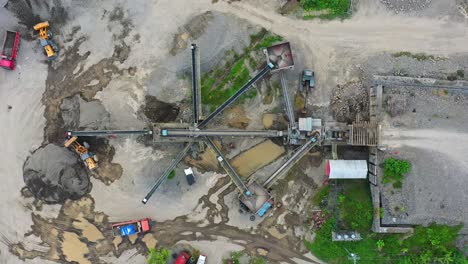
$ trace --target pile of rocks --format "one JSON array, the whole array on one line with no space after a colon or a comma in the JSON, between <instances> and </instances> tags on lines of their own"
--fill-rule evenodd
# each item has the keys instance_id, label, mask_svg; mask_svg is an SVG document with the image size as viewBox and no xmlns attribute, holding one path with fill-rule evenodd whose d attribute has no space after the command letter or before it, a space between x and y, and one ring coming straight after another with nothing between
<instances>
[{"instance_id":1,"label":"pile of rocks","mask_svg":"<svg viewBox=\"0 0 468 264\"><path fill-rule=\"evenodd\" d=\"M66 148L56 145L50 144L37 150L26 160L23 169L23 176L27 187L34 195L38 199L42 200L47 203L61 203L68 199L78 199L90 191L91 187L89 178L84 166L80 164L76 155Z\"/></svg>"},{"instance_id":2,"label":"pile of rocks","mask_svg":"<svg viewBox=\"0 0 468 264\"><path fill-rule=\"evenodd\" d=\"M425 9L431 4L432 0L380 0L382 4L384 4L388 9L392 10L396 13L409 13L419 11Z\"/></svg>"},{"instance_id":3,"label":"pile of rocks","mask_svg":"<svg viewBox=\"0 0 468 264\"><path fill-rule=\"evenodd\" d=\"M361 120L367 120L369 115L369 99L368 92L361 82L351 82L344 85L338 85L334 90L333 88L331 103L331 108L336 120L340 122L344 122L351 123L355 120L359 113Z\"/></svg>"}]
</instances>

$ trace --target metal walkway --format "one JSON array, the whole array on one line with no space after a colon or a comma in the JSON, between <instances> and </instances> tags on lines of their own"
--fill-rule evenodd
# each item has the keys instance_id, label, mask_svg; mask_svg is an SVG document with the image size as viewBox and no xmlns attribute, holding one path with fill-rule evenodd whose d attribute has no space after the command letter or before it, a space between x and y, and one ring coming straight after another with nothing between
<instances>
[{"instance_id":1,"label":"metal walkway","mask_svg":"<svg viewBox=\"0 0 468 264\"><path fill-rule=\"evenodd\" d=\"M206 137L205 136L205 141L212 149L215 153L219 162L224 169L230 177L231 179L244 196L250 196L250 192L248 188L244 183L240 177L235 171L230 164L225 158L221 152L210 138Z\"/></svg>"},{"instance_id":2,"label":"metal walkway","mask_svg":"<svg viewBox=\"0 0 468 264\"><path fill-rule=\"evenodd\" d=\"M281 176L286 172L290 170L293 165L297 162L315 146L320 143L319 136L316 136L311 138L302 146L274 173L264 182L263 187L267 188L271 187L276 181Z\"/></svg>"},{"instance_id":3,"label":"metal walkway","mask_svg":"<svg viewBox=\"0 0 468 264\"><path fill-rule=\"evenodd\" d=\"M193 115L193 120L192 121L195 126L197 125L199 120L200 120L201 114L201 97L199 85L199 79L200 75L199 71L198 62L199 62L197 48L196 44L192 44L191 46L192 56L192 93Z\"/></svg>"},{"instance_id":4,"label":"metal walkway","mask_svg":"<svg viewBox=\"0 0 468 264\"><path fill-rule=\"evenodd\" d=\"M280 71L280 76L283 94L285 105L286 110L289 121L290 127L292 129L296 129L297 127L294 111L293 105L289 94L287 83L287 81L285 77L284 71Z\"/></svg>"},{"instance_id":5,"label":"metal walkway","mask_svg":"<svg viewBox=\"0 0 468 264\"><path fill-rule=\"evenodd\" d=\"M247 91L248 87L249 88L260 79L274 67L274 65L270 63L266 66L266 67L255 76L241 88L232 96L227 100L198 125L198 128L202 128L206 126L211 120L219 114L225 109L229 106L238 98Z\"/></svg>"},{"instance_id":6,"label":"metal walkway","mask_svg":"<svg viewBox=\"0 0 468 264\"><path fill-rule=\"evenodd\" d=\"M91 136L96 136L117 135L152 135L154 131L150 130L96 130L92 131L68 131L66 132L68 136L76 136L80 137Z\"/></svg>"},{"instance_id":7,"label":"metal walkway","mask_svg":"<svg viewBox=\"0 0 468 264\"><path fill-rule=\"evenodd\" d=\"M193 143L188 143L182 151L177 155L175 159L173 159L171 163L166 169L163 174L159 177L155 184L148 194L145 197L142 201L143 204L146 204L149 199L162 183L164 183L167 178L172 171L174 170L177 165L185 156L192 146Z\"/></svg>"},{"instance_id":8,"label":"metal walkway","mask_svg":"<svg viewBox=\"0 0 468 264\"><path fill-rule=\"evenodd\" d=\"M247 131L241 130L201 130L179 129L162 129L162 137L187 137L220 136L243 137L263 137L267 138L274 137L280 137L287 136L287 131L267 130Z\"/></svg>"}]
</instances>

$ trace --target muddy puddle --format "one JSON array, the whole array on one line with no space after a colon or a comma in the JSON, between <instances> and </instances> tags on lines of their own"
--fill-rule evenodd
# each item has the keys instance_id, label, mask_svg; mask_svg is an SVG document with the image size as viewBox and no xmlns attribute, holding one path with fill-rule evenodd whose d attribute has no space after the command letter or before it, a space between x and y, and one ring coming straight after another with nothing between
<instances>
[{"instance_id":1,"label":"muddy puddle","mask_svg":"<svg viewBox=\"0 0 468 264\"><path fill-rule=\"evenodd\" d=\"M274 122L276 118L277 117L273 114L264 114L262 118L262 122L264 126L265 129L270 129L273 125Z\"/></svg>"},{"instance_id":2,"label":"muddy puddle","mask_svg":"<svg viewBox=\"0 0 468 264\"><path fill-rule=\"evenodd\" d=\"M215 152L205 146L205 151L201 153L200 152L196 158L189 156L187 156L184 160L185 163L202 171L218 171L220 170L218 161ZM215 141L215 143L221 150L221 144L217 141Z\"/></svg>"},{"instance_id":3,"label":"muddy puddle","mask_svg":"<svg viewBox=\"0 0 468 264\"><path fill-rule=\"evenodd\" d=\"M251 120L247 118L247 114L242 106L237 105L227 110L224 117L227 119L227 123L229 127L233 128L242 129L246 129L249 124Z\"/></svg>"},{"instance_id":4,"label":"muddy puddle","mask_svg":"<svg viewBox=\"0 0 468 264\"><path fill-rule=\"evenodd\" d=\"M155 248L157 244L157 240L155 238L153 234L149 233L147 234L143 237L142 241L146 244L147 248Z\"/></svg>"},{"instance_id":5,"label":"muddy puddle","mask_svg":"<svg viewBox=\"0 0 468 264\"><path fill-rule=\"evenodd\" d=\"M110 228L110 224L107 216L103 213L94 211L94 201L90 196L86 196L78 200L68 200L65 202L56 218L47 218L36 214L32 214L33 225L31 226L32 232L25 234L26 240L33 235L41 239L41 243L37 245L31 244L29 241L26 245L21 242L9 244L10 252L17 256L22 260L38 258L50 260L62 263L100 263L100 257L109 255L120 256L122 252L131 248L135 248L141 253L147 252L146 245L154 245L157 241L152 237L148 236L143 240L143 236L135 236L131 242L128 238L114 238ZM42 248L38 251L34 248ZM44 246L49 249L43 250Z\"/></svg>"},{"instance_id":6,"label":"muddy puddle","mask_svg":"<svg viewBox=\"0 0 468 264\"><path fill-rule=\"evenodd\" d=\"M248 176L256 171L272 162L281 156L285 152L285 148L274 143L270 140L267 140L240 154L233 159L231 163L240 176Z\"/></svg>"},{"instance_id":7,"label":"muddy puddle","mask_svg":"<svg viewBox=\"0 0 468 264\"><path fill-rule=\"evenodd\" d=\"M64 255L66 260L70 262L74 261L83 264L91 264L91 262L86 259L85 255L89 253L88 249L86 244L82 242L77 234L68 232L63 232L63 241L61 246L61 250Z\"/></svg>"}]
</instances>

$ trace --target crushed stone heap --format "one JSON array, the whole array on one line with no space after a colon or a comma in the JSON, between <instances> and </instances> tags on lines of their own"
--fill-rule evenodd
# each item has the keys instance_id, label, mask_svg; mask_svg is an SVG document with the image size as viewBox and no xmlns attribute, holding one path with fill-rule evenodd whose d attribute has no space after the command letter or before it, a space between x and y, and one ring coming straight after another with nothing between
<instances>
[{"instance_id":1,"label":"crushed stone heap","mask_svg":"<svg viewBox=\"0 0 468 264\"><path fill-rule=\"evenodd\" d=\"M50 144L40 148L31 155L25 162L23 169L23 177L26 185L30 191L34 194L36 198L48 203L61 203L68 199L78 199L90 191L91 187L89 177L84 167L80 162L75 154L69 150L60 146Z\"/></svg>"}]
</instances>

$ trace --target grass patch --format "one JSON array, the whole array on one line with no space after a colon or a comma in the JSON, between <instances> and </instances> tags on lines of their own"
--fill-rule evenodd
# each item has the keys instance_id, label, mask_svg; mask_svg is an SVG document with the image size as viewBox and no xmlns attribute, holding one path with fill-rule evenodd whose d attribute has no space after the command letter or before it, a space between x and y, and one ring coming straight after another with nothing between
<instances>
[{"instance_id":1,"label":"grass patch","mask_svg":"<svg viewBox=\"0 0 468 264\"><path fill-rule=\"evenodd\" d=\"M303 17L305 19L310 19L317 18L326 19L345 18L349 16L350 0L301 0L301 5L305 13Z\"/></svg>"},{"instance_id":2,"label":"grass patch","mask_svg":"<svg viewBox=\"0 0 468 264\"><path fill-rule=\"evenodd\" d=\"M338 201L341 223L342 224L341 229L350 230L356 230L359 232L366 232L369 228L372 222L372 215L373 209L368 182L355 180L346 182L344 193L340 193L338 196Z\"/></svg>"},{"instance_id":3,"label":"grass patch","mask_svg":"<svg viewBox=\"0 0 468 264\"><path fill-rule=\"evenodd\" d=\"M204 74L201 79L201 92L203 103L209 107L210 111L214 111L219 106L238 91L241 87L251 79L251 76L248 65L252 70L256 70L260 64L264 61L264 57L260 50L265 47L269 46L274 42L282 40L282 37L269 33L267 30L263 29L256 34L250 36L251 42L249 46L243 49L242 53L238 54L233 50L227 51L226 55L228 58L225 65L217 67L209 72ZM257 93L256 89L251 89L239 98L239 103L247 99L256 97Z\"/></svg>"},{"instance_id":4,"label":"grass patch","mask_svg":"<svg viewBox=\"0 0 468 264\"><path fill-rule=\"evenodd\" d=\"M405 160L401 160L393 158L388 158L384 160L384 170L383 183L388 183L392 182L394 188L401 188L402 186L403 176L410 171L410 164L409 162Z\"/></svg>"},{"instance_id":5,"label":"grass patch","mask_svg":"<svg viewBox=\"0 0 468 264\"><path fill-rule=\"evenodd\" d=\"M168 180L170 180L174 178L176 174L175 171L176 170L172 170L168 176Z\"/></svg>"},{"instance_id":6,"label":"grass patch","mask_svg":"<svg viewBox=\"0 0 468 264\"><path fill-rule=\"evenodd\" d=\"M280 36L276 35L268 35L263 38L260 43L258 43L255 47L255 49L263 49L271 46L277 42L279 42L283 40L284 39Z\"/></svg>"},{"instance_id":7,"label":"grass patch","mask_svg":"<svg viewBox=\"0 0 468 264\"><path fill-rule=\"evenodd\" d=\"M322 209L325 209L326 202L328 199L330 188L330 186L328 185L324 185L326 186L321 187L319 191L315 194L312 201L314 203L312 204L318 206Z\"/></svg>"},{"instance_id":8,"label":"grass patch","mask_svg":"<svg viewBox=\"0 0 468 264\"><path fill-rule=\"evenodd\" d=\"M409 237L399 234L377 234L371 232L372 208L371 199L368 184L364 181L348 181L343 183L345 190L339 204L341 222L333 217L329 218L317 232L313 242L305 241L307 248L320 259L329 263L352 263L348 258L350 252L357 254L360 259L359 263L468 263L465 257L455 246L455 241L461 226L449 227L451 226L433 224L427 227L417 226L413 235ZM363 240L352 242L332 242L331 232L354 224L362 236ZM321 189L316 196L324 196L325 190Z\"/></svg>"},{"instance_id":9,"label":"grass patch","mask_svg":"<svg viewBox=\"0 0 468 264\"><path fill-rule=\"evenodd\" d=\"M425 53L413 53L406 51L401 51L403 52L398 52L391 55L394 57L400 57L404 56L408 57L413 58L419 61L430 60L441 60L444 58L433 56L435 55L429 55Z\"/></svg>"}]
</instances>

